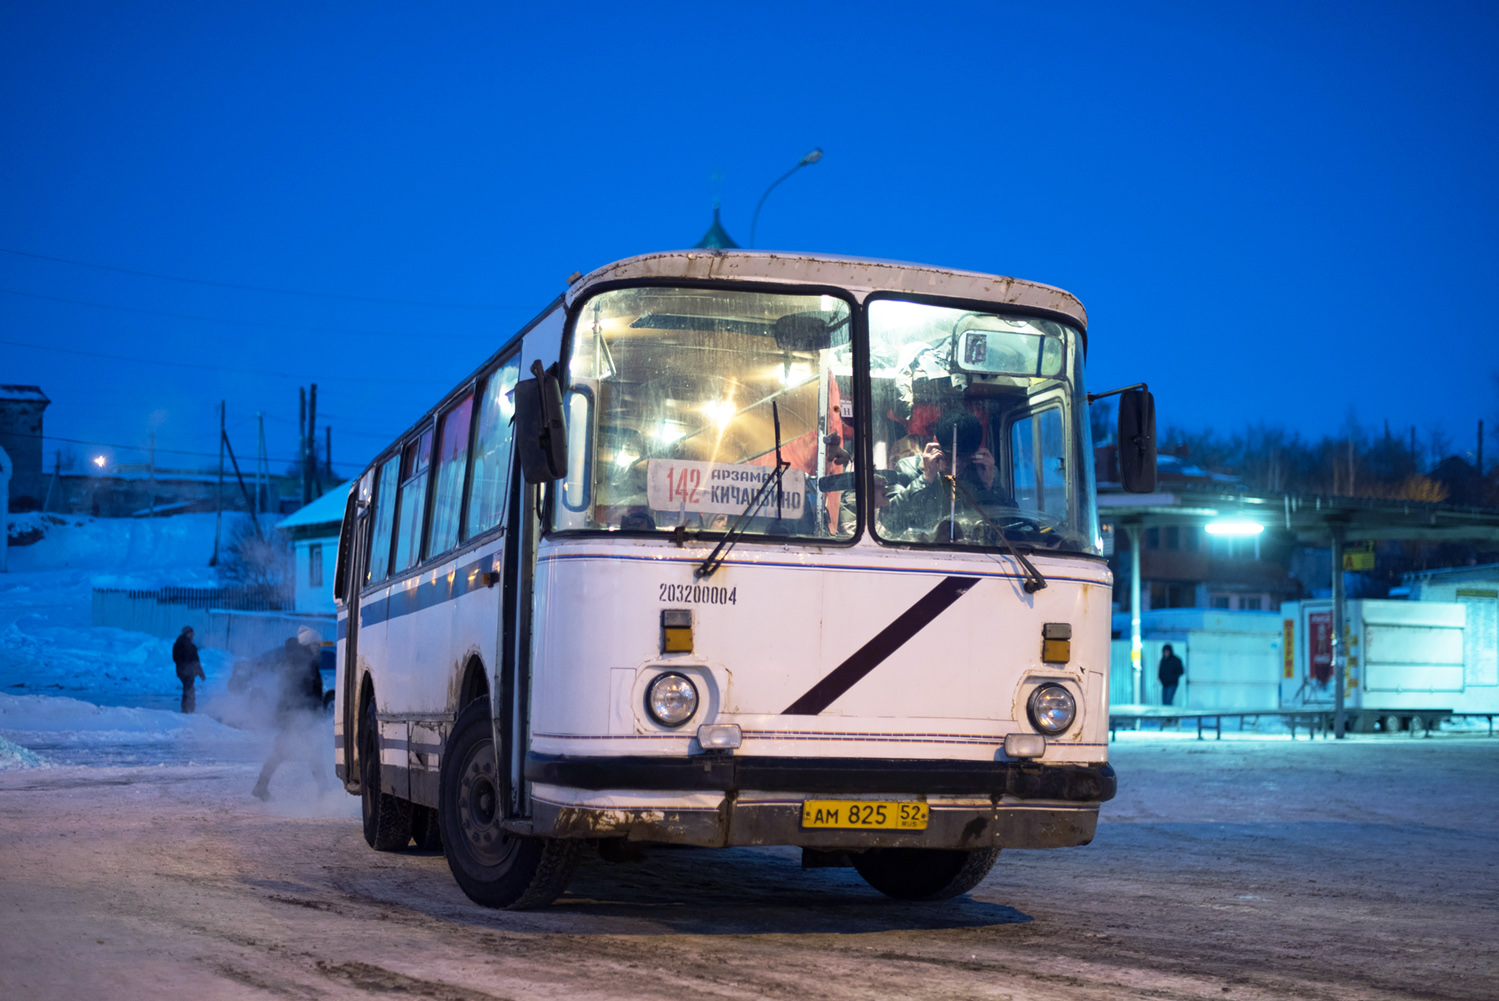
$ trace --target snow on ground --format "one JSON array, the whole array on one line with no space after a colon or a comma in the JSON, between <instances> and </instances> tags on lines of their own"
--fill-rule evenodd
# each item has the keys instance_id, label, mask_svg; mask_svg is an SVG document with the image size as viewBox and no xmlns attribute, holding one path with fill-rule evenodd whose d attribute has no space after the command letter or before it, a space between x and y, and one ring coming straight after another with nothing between
<instances>
[{"instance_id":1,"label":"snow on ground","mask_svg":"<svg viewBox=\"0 0 1499 1001\"><path fill-rule=\"evenodd\" d=\"M153 588L165 585L207 587L218 585L216 571L207 565L213 550L215 514L195 514L153 519L101 519L31 514L9 515L11 535L40 527L46 530L44 539L9 551L9 573L0 574L0 692L66 695L91 702L171 708L181 694L170 654L170 643L139 633L90 626L92 591L95 587ZM201 654L209 681L199 690L210 694L224 684L231 662L226 652L205 649ZM226 516L223 538L227 538L239 515Z\"/></svg>"},{"instance_id":2,"label":"snow on ground","mask_svg":"<svg viewBox=\"0 0 1499 1001\"><path fill-rule=\"evenodd\" d=\"M54 765L85 764L104 766L238 762L257 757L264 743L262 735L232 727L203 712L189 715L163 710L100 705L69 698L31 695L23 696L0 694L0 735Z\"/></svg>"},{"instance_id":3,"label":"snow on ground","mask_svg":"<svg viewBox=\"0 0 1499 1001\"><path fill-rule=\"evenodd\" d=\"M250 762L264 756L268 739L264 716L251 713L244 697L226 690L234 659L227 651L201 647L200 656L207 679L197 684L197 714L184 716L179 710L181 692L171 655L172 642L142 633L90 625L93 587L215 586L219 581L207 562L213 551L215 515L195 514L153 519L113 519L25 514L9 516L12 537L44 529L44 539L10 550L9 571L0 578L0 770L88 764L95 767ZM238 516L226 516L223 539L228 537Z\"/></svg>"}]
</instances>

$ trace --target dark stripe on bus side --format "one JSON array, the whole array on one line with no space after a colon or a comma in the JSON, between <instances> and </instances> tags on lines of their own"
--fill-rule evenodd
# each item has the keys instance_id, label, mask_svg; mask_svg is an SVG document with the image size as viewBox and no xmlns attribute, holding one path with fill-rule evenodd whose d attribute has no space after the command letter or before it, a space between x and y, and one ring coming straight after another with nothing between
<instances>
[{"instance_id":1,"label":"dark stripe on bus side","mask_svg":"<svg viewBox=\"0 0 1499 1001\"><path fill-rule=\"evenodd\" d=\"M448 575L443 575L430 582L419 584L414 588L396 587L385 597L368 601L360 606L360 629L384 621L438 605L471 592L486 589L482 575L487 571L499 572L497 553L492 553L482 559L458 568L450 581Z\"/></svg>"},{"instance_id":2,"label":"dark stripe on bus side","mask_svg":"<svg viewBox=\"0 0 1499 1001\"><path fill-rule=\"evenodd\" d=\"M949 576L787 708L781 715L818 715L940 615L978 582L979 578Z\"/></svg>"}]
</instances>

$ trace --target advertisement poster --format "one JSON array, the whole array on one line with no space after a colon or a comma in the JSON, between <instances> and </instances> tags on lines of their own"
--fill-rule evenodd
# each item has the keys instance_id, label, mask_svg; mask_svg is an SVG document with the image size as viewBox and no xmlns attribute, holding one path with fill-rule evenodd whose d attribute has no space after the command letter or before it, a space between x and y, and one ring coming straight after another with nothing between
<instances>
[{"instance_id":1,"label":"advertisement poster","mask_svg":"<svg viewBox=\"0 0 1499 1001\"><path fill-rule=\"evenodd\" d=\"M1308 662L1310 675L1319 685L1325 685L1331 681L1333 668L1332 641L1333 629L1333 613L1329 611L1308 612L1307 618L1308 628Z\"/></svg>"}]
</instances>

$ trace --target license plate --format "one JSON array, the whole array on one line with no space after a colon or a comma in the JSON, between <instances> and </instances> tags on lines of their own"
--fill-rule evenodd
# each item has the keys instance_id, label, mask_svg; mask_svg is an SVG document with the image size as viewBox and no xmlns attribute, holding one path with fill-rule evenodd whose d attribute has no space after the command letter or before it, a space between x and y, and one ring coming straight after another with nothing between
<instances>
[{"instance_id":1,"label":"license plate","mask_svg":"<svg viewBox=\"0 0 1499 1001\"><path fill-rule=\"evenodd\" d=\"M808 800L803 803L802 828L926 830L928 824L928 807L926 803L830 800Z\"/></svg>"}]
</instances>

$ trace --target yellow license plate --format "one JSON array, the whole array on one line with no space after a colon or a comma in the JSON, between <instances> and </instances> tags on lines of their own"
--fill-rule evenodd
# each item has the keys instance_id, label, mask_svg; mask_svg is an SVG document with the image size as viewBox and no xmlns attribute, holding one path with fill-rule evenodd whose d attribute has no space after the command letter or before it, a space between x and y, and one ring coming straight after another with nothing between
<instances>
[{"instance_id":1,"label":"yellow license plate","mask_svg":"<svg viewBox=\"0 0 1499 1001\"><path fill-rule=\"evenodd\" d=\"M802 826L808 828L925 830L928 825L928 807L926 803L834 800L808 800L803 803Z\"/></svg>"}]
</instances>

